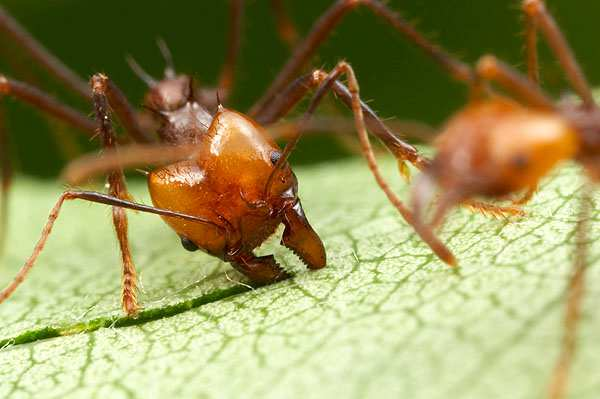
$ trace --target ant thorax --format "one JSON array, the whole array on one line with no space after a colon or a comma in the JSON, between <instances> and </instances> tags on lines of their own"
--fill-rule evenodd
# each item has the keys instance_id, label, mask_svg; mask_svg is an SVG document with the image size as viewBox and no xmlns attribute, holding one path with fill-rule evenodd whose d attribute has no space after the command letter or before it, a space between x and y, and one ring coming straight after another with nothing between
<instances>
[{"instance_id":1,"label":"ant thorax","mask_svg":"<svg viewBox=\"0 0 600 399\"><path fill-rule=\"evenodd\" d=\"M195 101L189 101L178 109L171 111L165 111L161 112L161 125L157 131L162 141L174 144L192 144L197 143L202 134L206 133L212 121L213 117L205 108Z\"/></svg>"},{"instance_id":2,"label":"ant thorax","mask_svg":"<svg viewBox=\"0 0 600 399\"><path fill-rule=\"evenodd\" d=\"M206 133L214 117L202 104L197 101L193 78L187 75L179 75L172 77L166 77L162 80L149 82L149 90L144 100L144 105L152 114L158 125L156 129L161 141L172 144L192 144L197 143L202 134Z\"/></svg>"}]
</instances>

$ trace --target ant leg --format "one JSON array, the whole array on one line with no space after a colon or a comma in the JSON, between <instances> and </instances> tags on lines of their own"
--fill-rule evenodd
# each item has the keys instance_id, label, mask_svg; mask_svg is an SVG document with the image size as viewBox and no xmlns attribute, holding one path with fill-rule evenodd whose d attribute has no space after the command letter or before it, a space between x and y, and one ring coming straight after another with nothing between
<instances>
[{"instance_id":1,"label":"ant leg","mask_svg":"<svg viewBox=\"0 0 600 399\"><path fill-rule=\"evenodd\" d=\"M0 95L10 95L29 104L38 109L61 120L86 133L91 137L95 136L96 125L91 119L70 107L60 102L39 89L29 84L8 78L0 73Z\"/></svg>"},{"instance_id":2,"label":"ant leg","mask_svg":"<svg viewBox=\"0 0 600 399\"><path fill-rule=\"evenodd\" d=\"M244 10L244 0L230 0L230 15L227 53L225 62L222 68L219 79L218 88L218 93L222 100L227 99L227 98L234 84L236 62L239 54L240 48L242 25Z\"/></svg>"},{"instance_id":3,"label":"ant leg","mask_svg":"<svg viewBox=\"0 0 600 399\"><path fill-rule=\"evenodd\" d=\"M511 217L524 217L526 214L519 206L526 203L518 201L512 203L516 206L502 206L470 199L462 202L461 204L472 211L478 212L485 216L497 219ZM533 190L532 195L536 192Z\"/></svg>"},{"instance_id":4,"label":"ant leg","mask_svg":"<svg viewBox=\"0 0 600 399\"><path fill-rule=\"evenodd\" d=\"M137 114L133 107L118 86L104 74L97 74L91 79L98 82L98 84L102 86L102 90L108 101L108 103L123 125L128 134L137 142L146 142L146 143L155 141L153 137L143 130L139 123Z\"/></svg>"},{"instance_id":5,"label":"ant leg","mask_svg":"<svg viewBox=\"0 0 600 399\"><path fill-rule=\"evenodd\" d=\"M128 239L128 226L127 217L124 209L119 207L112 207L113 221L121 252L123 269L122 274L122 307L126 314L131 315L136 314L138 310L137 295L137 280L135 266L131 258ZM108 78L101 74L97 74L92 77L91 81L94 105L97 123L99 132L102 136L103 148L108 149L116 149L116 140L109 114L108 95ZM110 195L118 198L127 200L131 198L127 190L122 169L118 169L110 172L107 178Z\"/></svg>"},{"instance_id":6,"label":"ant leg","mask_svg":"<svg viewBox=\"0 0 600 399\"><path fill-rule=\"evenodd\" d=\"M56 118L69 124L93 137L96 135L96 124L91 119L70 107L62 103L36 87L20 81L12 79L0 74L0 95L11 95ZM119 117L127 131L136 141L147 142L152 141L152 138L145 133L138 124L135 112L133 108L119 89L107 78L107 94L111 105Z\"/></svg>"},{"instance_id":7,"label":"ant leg","mask_svg":"<svg viewBox=\"0 0 600 399\"><path fill-rule=\"evenodd\" d=\"M344 137L354 136L354 122L351 118L347 118L342 116L322 116L316 115L305 123L303 133L308 134L315 134L325 132ZM390 120L386 120L386 124L393 132L402 132L402 137L407 137L425 142L431 142L435 136L435 129L428 124L410 120L403 120L394 119ZM277 139L282 138L290 138L295 132L295 127L298 122L297 119L281 120L267 127L273 138Z\"/></svg>"},{"instance_id":8,"label":"ant leg","mask_svg":"<svg viewBox=\"0 0 600 399\"><path fill-rule=\"evenodd\" d=\"M525 13L526 22L525 23L525 40L527 64L528 76L531 81L539 85L540 76L539 75L539 65L537 43L537 29L535 21L529 14Z\"/></svg>"},{"instance_id":9,"label":"ant leg","mask_svg":"<svg viewBox=\"0 0 600 399\"><path fill-rule=\"evenodd\" d=\"M336 115L316 115L304 124L302 134L307 135L320 135L325 134L334 138L338 141L340 145L350 153L360 156L360 147L355 132L354 122L352 118ZM392 132L400 132L400 137L414 139L425 143L432 142L435 136L435 130L429 125L425 123L410 120L388 119L385 123ZM266 127L270 135L275 139L290 139L295 132L298 121L295 117L288 120L281 120L273 124ZM376 148L377 152L383 151L383 148Z\"/></svg>"},{"instance_id":10,"label":"ant leg","mask_svg":"<svg viewBox=\"0 0 600 399\"><path fill-rule=\"evenodd\" d=\"M560 399L564 397L567 390L569 373L575 354L578 324L581 317L581 306L584 293L586 261L588 253L588 246L587 242L588 226L592 204L591 188L589 184L584 189L578 223L576 227L576 247L575 259L572 272L567 289L567 300L564 319L564 333L561 350L559 357L555 364L554 370L551 379L548 393L550 399Z\"/></svg>"},{"instance_id":11,"label":"ant leg","mask_svg":"<svg viewBox=\"0 0 600 399\"><path fill-rule=\"evenodd\" d=\"M13 39L15 43L29 53L29 55L60 81L64 83L67 87L85 99L91 99L87 84L75 73L55 56L51 53L16 21L4 8L0 6L0 32L8 36Z\"/></svg>"},{"instance_id":12,"label":"ant leg","mask_svg":"<svg viewBox=\"0 0 600 399\"><path fill-rule=\"evenodd\" d=\"M506 64L500 61L494 55L485 55L478 60L476 71L478 76L485 80L496 81L509 91L520 97L530 105L536 107L553 111L555 107L552 101L536 84Z\"/></svg>"},{"instance_id":13,"label":"ant leg","mask_svg":"<svg viewBox=\"0 0 600 399\"><path fill-rule=\"evenodd\" d=\"M78 158L68 164L63 170L61 174L61 179L72 185L80 184L87 179L109 172L121 169L125 169L153 165L163 165L183 160L197 153L199 148L196 144L176 146L164 144L133 144L119 147L118 151L115 149L105 151L99 155L96 153L89 153Z\"/></svg>"},{"instance_id":14,"label":"ant leg","mask_svg":"<svg viewBox=\"0 0 600 399\"><path fill-rule=\"evenodd\" d=\"M564 69L566 75L572 86L581 98L586 106L590 107L594 107L595 103L591 89L584 74L563 34L552 16L547 10L543 0L523 0L522 5L525 13L532 22L528 23L540 28L552 50Z\"/></svg>"},{"instance_id":15,"label":"ant leg","mask_svg":"<svg viewBox=\"0 0 600 399\"><path fill-rule=\"evenodd\" d=\"M412 213L394 193L380 172L368 137L363 110L363 105L360 99L358 82L350 65L345 62L340 62L320 83L300 124L305 120L309 119L326 93L334 88L334 84L341 74L345 74L348 78L348 92L351 97L351 104L362 152L377 183L390 201L406 221L443 261L451 265L455 265L456 261L453 255L427 226L417 221ZM267 183L266 192L268 192L274 175L284 164L300 138L299 132L294 138L287 143L282 155L278 161L272 174Z\"/></svg>"},{"instance_id":16,"label":"ant leg","mask_svg":"<svg viewBox=\"0 0 600 399\"><path fill-rule=\"evenodd\" d=\"M223 229L223 227L203 218L149 206L125 200L101 193L90 191L74 191L70 190L65 192L61 195L50 213L39 240L34 248L32 255L26 261L10 284L0 292L0 304L8 298L24 280L36 261L38 257L43 249L57 219L63 204L66 200L81 199L87 201L108 205L122 209L128 209L165 216L179 218L193 222L209 224L219 229ZM129 316L133 313L126 311Z\"/></svg>"},{"instance_id":17,"label":"ant leg","mask_svg":"<svg viewBox=\"0 0 600 399\"><path fill-rule=\"evenodd\" d=\"M319 87L327 78L327 73L318 69L295 80L262 111L256 115L256 120L260 123L267 125L274 123L290 111L309 91ZM416 148L402 140L387 127L370 107L359 99L362 112L369 130L379 138L398 160L399 164L403 165L404 161L410 162L420 169L424 168L430 161L422 157ZM333 81L331 88L347 107L352 108L352 94L346 86L337 81ZM305 117L296 127L296 135L304 130L310 119ZM406 170L401 165L400 171Z\"/></svg>"},{"instance_id":18,"label":"ant leg","mask_svg":"<svg viewBox=\"0 0 600 399\"><path fill-rule=\"evenodd\" d=\"M349 11L360 5L364 6L391 25L408 39L421 49L443 68L449 72L455 79L470 83L474 82L474 75L470 67L452 56L444 50L430 42L419 32L400 16L378 0L337 0L330 8L326 10L314 24L308 34L296 47L292 55L260 99L252 106L248 113L252 116L259 114L267 107L275 95L281 91L302 68L314 54L316 50L326 39L332 31Z\"/></svg>"},{"instance_id":19,"label":"ant leg","mask_svg":"<svg viewBox=\"0 0 600 399\"><path fill-rule=\"evenodd\" d=\"M276 20L278 33L282 41L286 43L292 50L297 43L299 36L298 32L295 26L286 12L284 7L283 0L270 0L271 7Z\"/></svg>"}]
</instances>

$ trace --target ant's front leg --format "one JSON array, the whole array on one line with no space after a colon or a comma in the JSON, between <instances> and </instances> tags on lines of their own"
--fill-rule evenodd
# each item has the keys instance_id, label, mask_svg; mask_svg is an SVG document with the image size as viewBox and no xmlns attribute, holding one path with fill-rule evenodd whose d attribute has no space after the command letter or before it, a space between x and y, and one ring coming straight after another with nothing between
<instances>
[{"instance_id":1,"label":"ant's front leg","mask_svg":"<svg viewBox=\"0 0 600 399\"><path fill-rule=\"evenodd\" d=\"M119 207L113 207L112 211L114 224L121 251L123 268L122 273L122 305L123 309L129 316L138 313L137 290L137 277L135 267L131 257L128 239L128 226L127 217L124 209ZM116 139L110 118L107 92L108 88L108 78L100 73L92 77L91 82L96 120L97 120L99 132L102 138L102 144L104 149L114 149L116 146ZM109 173L107 178L108 184L109 195L121 199L128 200L131 198L127 190L122 169L118 169Z\"/></svg>"},{"instance_id":2,"label":"ant's front leg","mask_svg":"<svg viewBox=\"0 0 600 399\"><path fill-rule=\"evenodd\" d=\"M308 108L300 122L296 135L287 143L282 155L277 162L273 173L277 173L284 165L301 137L302 126L304 122L310 118L325 95L332 90L343 100L348 97L353 114L362 152L367 161L368 166L377 183L388 199L405 220L442 260L453 266L456 262L453 255L428 227L418 222L411 211L407 208L393 191L379 170L367 131L367 124L365 116L369 115L371 126L380 126L387 129L374 113L360 99L358 82L351 66L345 62L339 62L331 72L323 76L324 72L318 71L312 74L314 80L318 82L317 88ZM302 95L300 87L287 97L281 99L278 111L273 112L273 119L282 116L293 106ZM407 146L411 151L401 159L410 160L408 154L414 155L426 162L413 147L400 141L389 131L382 139L388 148L391 142L385 141L395 139L402 143L402 147ZM337 80L343 74L348 77L348 87L343 86L343 90L334 90L341 85Z\"/></svg>"}]
</instances>

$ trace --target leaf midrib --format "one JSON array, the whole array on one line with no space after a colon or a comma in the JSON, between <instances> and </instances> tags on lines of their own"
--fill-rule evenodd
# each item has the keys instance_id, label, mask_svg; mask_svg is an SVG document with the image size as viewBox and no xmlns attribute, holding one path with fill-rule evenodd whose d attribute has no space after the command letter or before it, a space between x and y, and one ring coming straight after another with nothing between
<instances>
[{"instance_id":1,"label":"leaf midrib","mask_svg":"<svg viewBox=\"0 0 600 399\"><path fill-rule=\"evenodd\" d=\"M100 317L82 322L65 324L60 326L46 326L28 330L9 338L0 339L0 350L10 347L47 339L84 333L92 332L102 328L120 328L143 324L149 322L165 318L169 318L189 310L211 303L231 298L249 291L255 289L255 287L240 284L226 289L219 289L203 295L158 308L146 309L141 311L135 316L127 316L125 315Z\"/></svg>"}]
</instances>

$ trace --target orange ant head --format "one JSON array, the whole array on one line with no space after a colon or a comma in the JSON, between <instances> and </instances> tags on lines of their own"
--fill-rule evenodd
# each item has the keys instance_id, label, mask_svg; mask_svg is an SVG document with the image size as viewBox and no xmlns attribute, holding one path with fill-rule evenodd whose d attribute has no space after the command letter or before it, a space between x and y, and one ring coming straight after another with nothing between
<instances>
[{"instance_id":1,"label":"orange ant head","mask_svg":"<svg viewBox=\"0 0 600 399\"><path fill-rule=\"evenodd\" d=\"M287 163L277 172L269 191L265 194L265 188L270 177L274 172L277 164L282 154L281 150L267 132L252 120L243 114L219 106L206 135L203 139L204 144L198 158L200 162L205 163L207 169L212 171L219 176L220 184L228 185L233 182L244 190L245 194L248 198L268 200L292 193L290 189L295 193L296 179Z\"/></svg>"},{"instance_id":2,"label":"orange ant head","mask_svg":"<svg viewBox=\"0 0 600 399\"><path fill-rule=\"evenodd\" d=\"M576 131L565 118L556 112L526 108L511 100L496 96L486 100L474 102L450 119L437 141L438 153L416 193L423 198L431 196L432 188L424 188L435 183L442 191L442 206L447 208L456 203L475 196L500 197L536 186L541 178L549 172L558 162L574 157L579 147L579 141ZM417 198L417 209L421 202Z\"/></svg>"},{"instance_id":3,"label":"orange ant head","mask_svg":"<svg viewBox=\"0 0 600 399\"><path fill-rule=\"evenodd\" d=\"M200 215L224 229L217 229L213 226L197 224L166 217L168 224L184 239L184 244L191 248L201 248L214 255L224 259L235 254L239 250L248 252L259 246L265 239L273 234L279 224L283 223L285 227L281 244L294 251L310 268L324 267L326 258L323 244L306 219L297 195L297 180L273 139L251 119L239 113L219 106L207 131L200 135L196 144L197 150L191 158L158 169L149 174L148 182L152 200L155 206L193 215ZM232 255L231 248L237 248Z\"/></svg>"}]
</instances>

